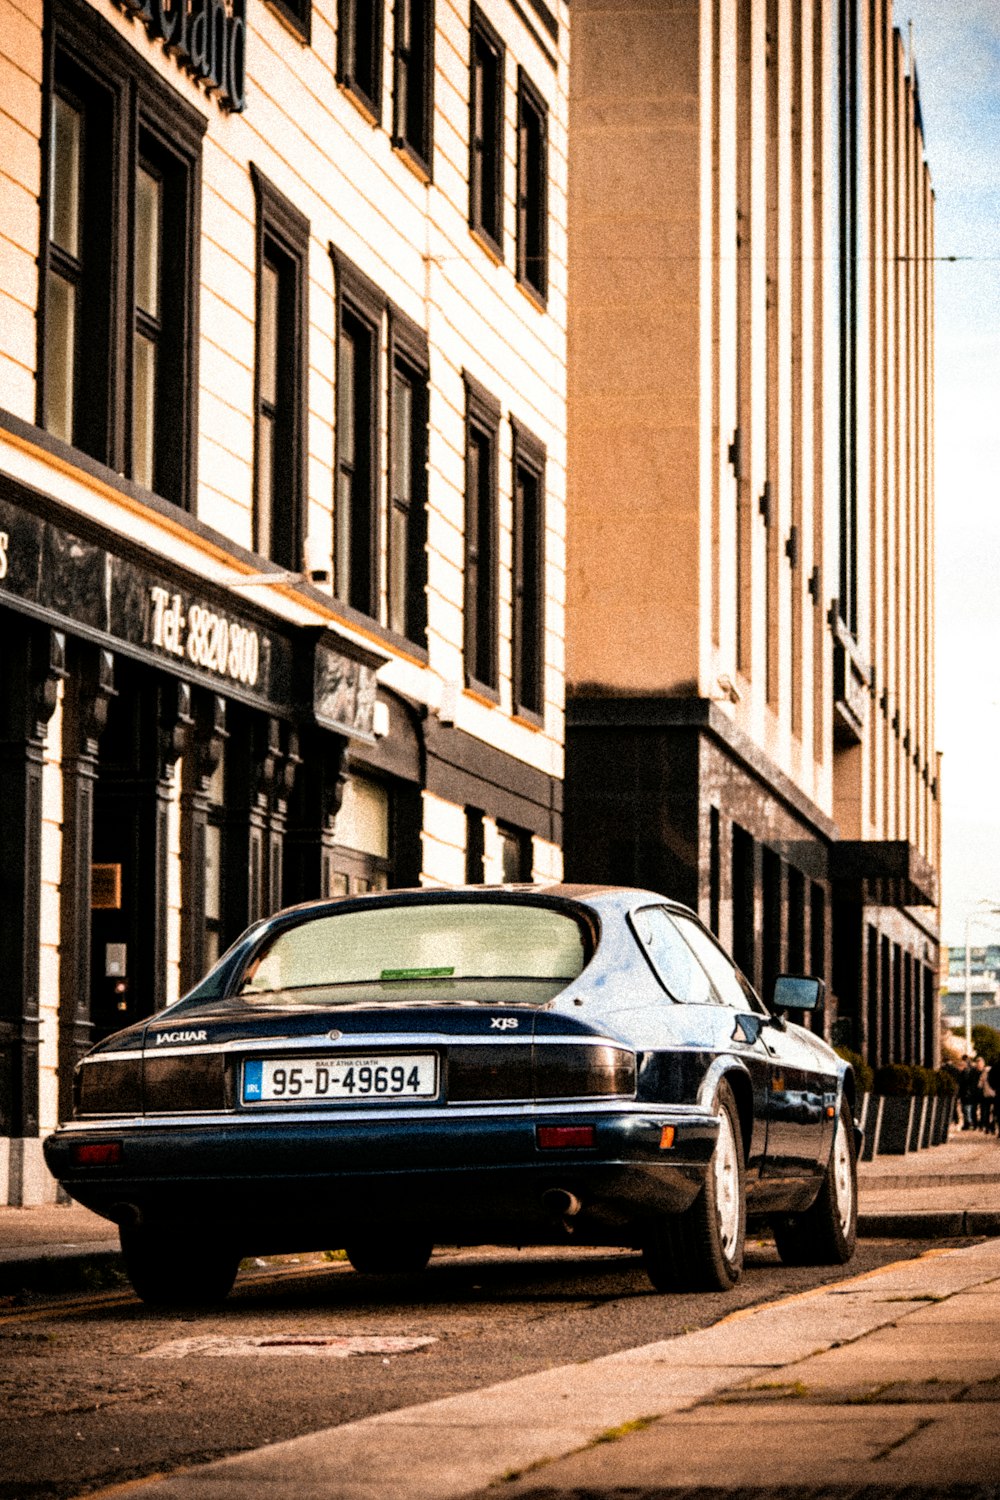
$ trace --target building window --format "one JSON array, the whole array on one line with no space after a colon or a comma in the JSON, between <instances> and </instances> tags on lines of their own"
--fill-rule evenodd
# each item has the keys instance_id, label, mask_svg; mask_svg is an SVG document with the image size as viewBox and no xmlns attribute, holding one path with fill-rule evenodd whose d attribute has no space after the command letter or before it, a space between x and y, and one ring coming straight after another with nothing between
<instances>
[{"instance_id":1,"label":"building window","mask_svg":"<svg viewBox=\"0 0 1000 1500\"><path fill-rule=\"evenodd\" d=\"M547 295L548 140L547 135L547 110L543 100L523 71L519 69L518 90L518 159L517 278L543 302Z\"/></svg>"},{"instance_id":2,"label":"building window","mask_svg":"<svg viewBox=\"0 0 1000 1500\"><path fill-rule=\"evenodd\" d=\"M500 405L488 393L466 373L466 483L465 540L464 649L467 684L496 698L498 682L497 641L498 594L497 550L498 546L497 478Z\"/></svg>"},{"instance_id":3,"label":"building window","mask_svg":"<svg viewBox=\"0 0 1000 1500\"><path fill-rule=\"evenodd\" d=\"M500 853L501 879L504 884L529 883L532 877L532 838L530 833L524 830L498 823L497 832Z\"/></svg>"},{"instance_id":4,"label":"building window","mask_svg":"<svg viewBox=\"0 0 1000 1500\"><path fill-rule=\"evenodd\" d=\"M179 506L190 507L194 493L198 222L200 151L206 121L161 82L98 16L81 15L74 6L55 0L50 31L50 88L45 136L45 232L42 247L42 293L39 304L39 423L54 435Z\"/></svg>"},{"instance_id":5,"label":"building window","mask_svg":"<svg viewBox=\"0 0 1000 1500\"><path fill-rule=\"evenodd\" d=\"M338 23L337 81L359 100L377 122L380 117L381 109L383 32L383 0L338 0Z\"/></svg>"},{"instance_id":6,"label":"building window","mask_svg":"<svg viewBox=\"0 0 1000 1500\"><path fill-rule=\"evenodd\" d=\"M473 885L483 884L485 880L485 836L484 815L482 810L471 806L466 808L465 879L466 884Z\"/></svg>"},{"instance_id":7,"label":"building window","mask_svg":"<svg viewBox=\"0 0 1000 1500\"><path fill-rule=\"evenodd\" d=\"M392 872L392 800L386 787L370 779L352 775L345 780L341 805L336 817L334 832L335 845L330 895L360 894L390 888Z\"/></svg>"},{"instance_id":8,"label":"building window","mask_svg":"<svg viewBox=\"0 0 1000 1500\"><path fill-rule=\"evenodd\" d=\"M503 226L503 145L505 48L498 35L477 9L473 5L470 35L470 226L490 244L497 254L502 256Z\"/></svg>"},{"instance_id":9,"label":"building window","mask_svg":"<svg viewBox=\"0 0 1000 1500\"><path fill-rule=\"evenodd\" d=\"M379 367L385 298L340 252L334 252L337 283L336 484L334 514L334 590L337 598L368 616L379 617L378 437L379 429Z\"/></svg>"},{"instance_id":10,"label":"building window","mask_svg":"<svg viewBox=\"0 0 1000 1500\"><path fill-rule=\"evenodd\" d=\"M391 630L422 646L426 645L427 521L428 395L428 355L426 335L394 308L390 317L390 391L389 452L387 622Z\"/></svg>"},{"instance_id":11,"label":"building window","mask_svg":"<svg viewBox=\"0 0 1000 1500\"><path fill-rule=\"evenodd\" d=\"M259 553L291 571L299 568L302 562L304 497L306 492L305 449L306 332L308 324L306 303L309 233L309 222L251 165L257 203L256 434L254 546Z\"/></svg>"},{"instance_id":12,"label":"building window","mask_svg":"<svg viewBox=\"0 0 1000 1500\"><path fill-rule=\"evenodd\" d=\"M395 0L394 65L394 144L408 152L430 176L433 134L434 80L434 0Z\"/></svg>"},{"instance_id":13,"label":"building window","mask_svg":"<svg viewBox=\"0 0 1000 1500\"><path fill-rule=\"evenodd\" d=\"M289 22L292 27L308 44L311 40L311 0L268 0L274 9Z\"/></svg>"},{"instance_id":14,"label":"building window","mask_svg":"<svg viewBox=\"0 0 1000 1500\"><path fill-rule=\"evenodd\" d=\"M515 713L541 717L544 703L544 535L545 448L518 422L512 418L513 440L512 661L512 702Z\"/></svg>"}]
</instances>

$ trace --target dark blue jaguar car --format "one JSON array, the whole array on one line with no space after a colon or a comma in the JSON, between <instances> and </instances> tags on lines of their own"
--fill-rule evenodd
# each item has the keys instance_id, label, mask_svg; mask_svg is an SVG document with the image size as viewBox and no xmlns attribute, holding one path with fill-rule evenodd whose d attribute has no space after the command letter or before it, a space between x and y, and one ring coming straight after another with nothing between
<instances>
[{"instance_id":1,"label":"dark blue jaguar car","mask_svg":"<svg viewBox=\"0 0 1000 1500\"><path fill-rule=\"evenodd\" d=\"M138 1295L154 1304L197 1304L226 1296L242 1256L342 1246L359 1272L396 1272L422 1269L436 1242L636 1246L657 1289L726 1289L740 1277L748 1218L768 1223L786 1263L843 1263L853 1254L856 1228L856 1144L853 1073L820 1038L783 1017L818 1003L821 981L783 976L768 1009L692 912L641 890L554 886L402 891L316 902L286 910L251 928L184 1000L95 1046L78 1068L75 1115L46 1141L47 1164L72 1197L118 1224L128 1272Z\"/></svg>"}]
</instances>

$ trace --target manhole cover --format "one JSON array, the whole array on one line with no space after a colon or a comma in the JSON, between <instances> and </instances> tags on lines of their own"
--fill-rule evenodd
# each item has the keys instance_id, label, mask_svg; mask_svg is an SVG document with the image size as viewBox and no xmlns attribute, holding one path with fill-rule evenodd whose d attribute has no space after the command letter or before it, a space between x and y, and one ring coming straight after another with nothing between
<instances>
[{"instance_id":1,"label":"manhole cover","mask_svg":"<svg viewBox=\"0 0 1000 1500\"><path fill-rule=\"evenodd\" d=\"M434 1337L425 1336L337 1335L316 1335L275 1333L255 1336L208 1336L184 1338L161 1344L139 1356L145 1359L157 1358L267 1356L295 1356L341 1358L366 1355L383 1356L406 1354L426 1347L437 1341Z\"/></svg>"}]
</instances>

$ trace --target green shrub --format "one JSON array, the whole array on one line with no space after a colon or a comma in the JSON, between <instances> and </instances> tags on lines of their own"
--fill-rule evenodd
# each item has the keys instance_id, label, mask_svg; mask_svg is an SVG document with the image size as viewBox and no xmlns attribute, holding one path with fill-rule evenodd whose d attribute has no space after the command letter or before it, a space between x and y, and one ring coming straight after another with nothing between
<instances>
[{"instance_id":1,"label":"green shrub","mask_svg":"<svg viewBox=\"0 0 1000 1500\"><path fill-rule=\"evenodd\" d=\"M980 1024L972 1027L971 1035L974 1052L983 1058L989 1067L1000 1060L1000 1031L987 1025Z\"/></svg>"},{"instance_id":2,"label":"green shrub","mask_svg":"<svg viewBox=\"0 0 1000 1500\"><path fill-rule=\"evenodd\" d=\"M871 1092L873 1087L873 1070L864 1058L858 1053L846 1047L834 1047L836 1054L851 1066L853 1070L859 1095Z\"/></svg>"},{"instance_id":3,"label":"green shrub","mask_svg":"<svg viewBox=\"0 0 1000 1500\"><path fill-rule=\"evenodd\" d=\"M936 1088L939 1096L954 1098L958 1092L958 1084L953 1074L943 1067L936 1070Z\"/></svg>"},{"instance_id":4,"label":"green shrub","mask_svg":"<svg viewBox=\"0 0 1000 1500\"><path fill-rule=\"evenodd\" d=\"M918 1096L926 1096L933 1097L938 1093L938 1082L937 1073L933 1069L917 1066L912 1069L914 1084L913 1092Z\"/></svg>"},{"instance_id":5,"label":"green shrub","mask_svg":"<svg viewBox=\"0 0 1000 1500\"><path fill-rule=\"evenodd\" d=\"M904 1064L887 1064L876 1069L874 1075L874 1089L877 1094L896 1097L913 1095L914 1089L913 1069Z\"/></svg>"}]
</instances>

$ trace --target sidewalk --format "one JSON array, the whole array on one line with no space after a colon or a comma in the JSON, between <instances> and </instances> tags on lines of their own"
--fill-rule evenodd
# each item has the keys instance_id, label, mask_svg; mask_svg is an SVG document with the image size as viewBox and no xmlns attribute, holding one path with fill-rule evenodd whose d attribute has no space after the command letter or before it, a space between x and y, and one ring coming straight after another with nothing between
<instances>
[{"instance_id":1,"label":"sidewalk","mask_svg":"<svg viewBox=\"0 0 1000 1500\"><path fill-rule=\"evenodd\" d=\"M1000 1239L942 1250L764 1306L742 1310L704 1330L335 1427L136 1485L149 1500L242 1500L249 1494L276 1500L624 1500L738 1500L754 1495L782 1500L861 1500L884 1495L994 1497L1000 1492L1000 1433L996 1419L1000 1392Z\"/></svg>"},{"instance_id":2,"label":"sidewalk","mask_svg":"<svg viewBox=\"0 0 1000 1500\"><path fill-rule=\"evenodd\" d=\"M869 1237L892 1238L945 1237L1000 1234L1000 1139L977 1132L957 1133L944 1145L901 1157L882 1157L859 1165L860 1233ZM0 1208L0 1293L26 1289L41 1291L72 1290L90 1286L121 1268L117 1232L113 1225L76 1204L26 1208Z\"/></svg>"}]
</instances>

